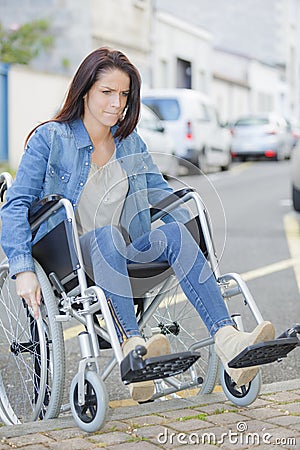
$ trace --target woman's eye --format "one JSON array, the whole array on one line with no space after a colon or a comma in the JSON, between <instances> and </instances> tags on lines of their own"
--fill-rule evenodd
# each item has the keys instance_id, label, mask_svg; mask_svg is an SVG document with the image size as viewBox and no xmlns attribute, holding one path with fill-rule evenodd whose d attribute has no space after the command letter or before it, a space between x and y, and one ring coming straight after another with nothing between
<instances>
[{"instance_id":1,"label":"woman's eye","mask_svg":"<svg viewBox=\"0 0 300 450\"><path fill-rule=\"evenodd\" d=\"M103 91L102 92L102 93L107 95L111 93L111 91L107 90Z\"/></svg>"},{"instance_id":2,"label":"woman's eye","mask_svg":"<svg viewBox=\"0 0 300 450\"><path fill-rule=\"evenodd\" d=\"M122 92L122 96L127 97L129 96L129 92Z\"/></svg>"}]
</instances>

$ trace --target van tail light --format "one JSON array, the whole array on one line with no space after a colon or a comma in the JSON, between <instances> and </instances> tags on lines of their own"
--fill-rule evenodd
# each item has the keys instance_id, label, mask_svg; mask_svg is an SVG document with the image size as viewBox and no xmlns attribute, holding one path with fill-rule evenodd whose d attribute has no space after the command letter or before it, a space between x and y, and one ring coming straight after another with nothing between
<instances>
[{"instance_id":1,"label":"van tail light","mask_svg":"<svg viewBox=\"0 0 300 450\"><path fill-rule=\"evenodd\" d=\"M269 158L273 158L277 156L277 153L275 151L270 149L271 150L266 150L265 153L264 151L265 157Z\"/></svg>"},{"instance_id":2,"label":"van tail light","mask_svg":"<svg viewBox=\"0 0 300 450\"><path fill-rule=\"evenodd\" d=\"M192 133L192 125L190 121L188 121L187 124L186 134L186 138L189 140L191 140L193 136Z\"/></svg>"}]
</instances>

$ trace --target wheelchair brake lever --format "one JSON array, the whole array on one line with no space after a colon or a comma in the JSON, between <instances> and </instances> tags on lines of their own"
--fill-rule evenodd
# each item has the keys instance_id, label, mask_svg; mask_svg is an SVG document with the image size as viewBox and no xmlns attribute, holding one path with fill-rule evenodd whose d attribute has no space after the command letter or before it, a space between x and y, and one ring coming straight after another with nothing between
<instances>
[{"instance_id":1,"label":"wheelchair brake lever","mask_svg":"<svg viewBox=\"0 0 300 450\"><path fill-rule=\"evenodd\" d=\"M298 334L300 335L300 324L295 324L295 325L284 332L280 335L279 334L278 339L292 337L297 337L297 333Z\"/></svg>"},{"instance_id":2,"label":"wheelchair brake lever","mask_svg":"<svg viewBox=\"0 0 300 450\"><path fill-rule=\"evenodd\" d=\"M4 200L4 194L7 189L7 185L6 183L2 183L0 189L0 199L2 203Z\"/></svg>"},{"instance_id":3,"label":"wheelchair brake lever","mask_svg":"<svg viewBox=\"0 0 300 450\"><path fill-rule=\"evenodd\" d=\"M53 286L60 295L64 296L65 292L64 288L55 272L51 272L49 275L49 278Z\"/></svg>"},{"instance_id":4,"label":"wheelchair brake lever","mask_svg":"<svg viewBox=\"0 0 300 450\"><path fill-rule=\"evenodd\" d=\"M52 284L54 288L62 298L63 300L61 306L62 306L61 311L63 311L63 314L60 314L56 315L56 321L61 322L66 322L71 320L71 317L69 313L70 307L70 300L67 295L58 277L55 272L51 272L49 275L49 279Z\"/></svg>"}]
</instances>

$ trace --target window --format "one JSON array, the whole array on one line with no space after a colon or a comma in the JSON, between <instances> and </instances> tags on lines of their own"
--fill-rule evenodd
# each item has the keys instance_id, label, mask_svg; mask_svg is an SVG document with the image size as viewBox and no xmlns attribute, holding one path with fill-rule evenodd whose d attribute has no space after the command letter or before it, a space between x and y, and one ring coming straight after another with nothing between
<instances>
[{"instance_id":1,"label":"window","mask_svg":"<svg viewBox=\"0 0 300 450\"><path fill-rule=\"evenodd\" d=\"M142 106L140 122L139 120L139 126L142 128L147 129L153 131L158 131L162 129L162 125L159 119L150 109L145 106Z\"/></svg>"},{"instance_id":2,"label":"window","mask_svg":"<svg viewBox=\"0 0 300 450\"><path fill-rule=\"evenodd\" d=\"M162 120L178 120L180 115L180 108L179 104L177 100L172 98L154 98L148 97L141 100L145 104L156 113L158 117Z\"/></svg>"},{"instance_id":3,"label":"window","mask_svg":"<svg viewBox=\"0 0 300 450\"><path fill-rule=\"evenodd\" d=\"M134 6L138 8L143 9L146 7L146 0L133 0L133 2Z\"/></svg>"},{"instance_id":4,"label":"window","mask_svg":"<svg viewBox=\"0 0 300 450\"><path fill-rule=\"evenodd\" d=\"M192 76L191 63L192 62L177 58L177 87L180 88L186 88L191 89L192 83L192 79L191 81Z\"/></svg>"}]
</instances>

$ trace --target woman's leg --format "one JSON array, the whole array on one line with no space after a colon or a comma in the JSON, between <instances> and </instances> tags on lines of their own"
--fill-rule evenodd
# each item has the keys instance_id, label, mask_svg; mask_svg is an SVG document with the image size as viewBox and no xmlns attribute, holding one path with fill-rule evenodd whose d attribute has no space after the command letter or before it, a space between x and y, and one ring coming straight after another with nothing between
<instances>
[{"instance_id":1,"label":"woman's leg","mask_svg":"<svg viewBox=\"0 0 300 450\"><path fill-rule=\"evenodd\" d=\"M194 306L204 322L212 336L215 334L218 329L226 325L235 325L230 317L216 281L202 252L197 244L185 226L176 222L171 223L165 224L136 240L128 247L127 252L128 259L135 262L167 261L172 267L179 282L185 294Z\"/></svg>"},{"instance_id":2,"label":"woman's leg","mask_svg":"<svg viewBox=\"0 0 300 450\"><path fill-rule=\"evenodd\" d=\"M88 276L94 280L96 285L102 288L106 296L114 321L119 339L122 342L133 336L140 336L140 333L136 318L132 296L132 292L127 270L126 248L126 244L122 235L117 228L109 226L105 226L85 234L80 237L80 242L85 266Z\"/></svg>"},{"instance_id":3,"label":"woman's leg","mask_svg":"<svg viewBox=\"0 0 300 450\"><path fill-rule=\"evenodd\" d=\"M109 226L105 226L81 236L80 241L85 267L88 275L95 281L96 285L102 288L109 304L119 340L123 345L123 352L125 356L138 345L144 345L147 350L147 358L161 355L171 352L167 338L163 334L153 336L146 343L141 336L137 322L133 303L132 292L127 270L126 245L122 235L117 228ZM153 381L146 381L137 383L131 383L129 387L132 398L137 401L147 401L153 396L154 390L154 385Z\"/></svg>"},{"instance_id":4,"label":"woman's leg","mask_svg":"<svg viewBox=\"0 0 300 450\"><path fill-rule=\"evenodd\" d=\"M184 225L174 222L164 225L134 241L127 251L128 258L135 262L168 261L175 273L184 292L199 314L211 334L215 339L215 349L226 370L238 386L246 384L254 378L259 368L255 367L240 369L230 369L227 363L245 348L259 342L274 339L274 326L269 322L260 323L251 333L240 332L235 329L235 325L230 317L224 301L215 279L203 254L195 241Z\"/></svg>"}]
</instances>

